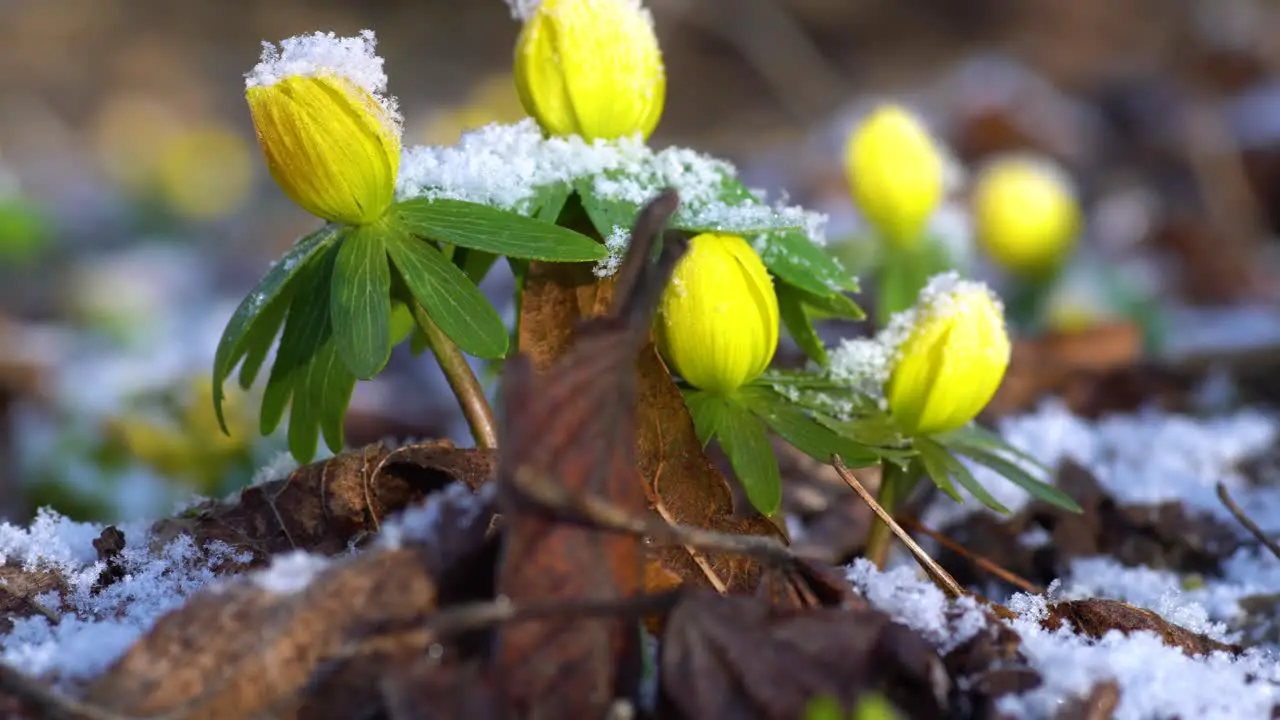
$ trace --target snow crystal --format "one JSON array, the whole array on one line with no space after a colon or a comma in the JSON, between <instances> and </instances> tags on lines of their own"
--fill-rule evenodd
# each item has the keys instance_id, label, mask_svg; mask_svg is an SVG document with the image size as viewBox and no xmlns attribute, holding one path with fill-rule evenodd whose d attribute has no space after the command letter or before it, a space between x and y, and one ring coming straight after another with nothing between
<instances>
[{"instance_id":1,"label":"snow crystal","mask_svg":"<svg viewBox=\"0 0 1280 720\"><path fill-rule=\"evenodd\" d=\"M630 235L629 230L620 226L615 226L610 234L605 240L604 245L609 254L597 263L594 269L594 274L598 277L608 277L616 273L620 266L630 241Z\"/></svg>"},{"instance_id":2,"label":"snow crystal","mask_svg":"<svg viewBox=\"0 0 1280 720\"><path fill-rule=\"evenodd\" d=\"M1066 625L1052 632L1042 629L1039 624L1046 612L1043 598L1028 600L1025 595L1022 602L1011 601L1009 607L1021 616L1009 624L1021 637L1020 652L1041 675L1044 683L1027 693L1003 697L999 701L998 710L1014 717L1053 718L1067 698L1086 696L1099 682L1114 681L1119 688L1119 703L1112 716L1120 720L1179 717L1209 720L1269 717L1279 697L1280 665L1269 654L1252 649L1235 659L1225 652L1190 658L1179 649L1164 645L1158 636L1149 632L1136 632L1127 636L1115 630L1096 640L1077 635Z\"/></svg>"},{"instance_id":3,"label":"snow crystal","mask_svg":"<svg viewBox=\"0 0 1280 720\"><path fill-rule=\"evenodd\" d=\"M462 515L445 528L443 521L445 510L479 513L489 507L496 490L496 483L485 483L474 493L466 483L454 482L430 496L427 502L421 505L409 508L385 521L381 527L377 542L380 547L394 549L402 547L407 543L417 543L429 541L439 536L442 530L447 531L452 528L469 526L474 520L474 515Z\"/></svg>"},{"instance_id":4,"label":"snow crystal","mask_svg":"<svg viewBox=\"0 0 1280 720\"><path fill-rule=\"evenodd\" d=\"M900 353L900 349L919 325L955 312L957 298L977 294L986 295L1002 316L1003 306L998 296L983 282L962 279L955 270L935 274L921 291L915 305L892 315L888 323L872 338L844 339L829 355L828 376L834 381L877 396L881 395Z\"/></svg>"},{"instance_id":5,"label":"snow crystal","mask_svg":"<svg viewBox=\"0 0 1280 720\"><path fill-rule=\"evenodd\" d=\"M1216 496L1216 484L1222 480L1263 529L1280 529L1280 494L1246 486L1236 464L1274 445L1280 437L1280 421L1276 417L1248 410L1221 417L1199 418L1153 411L1116 415L1092 422L1073 415L1061 400L1046 400L1031 414L1002 419L997 429L1007 442L1052 469L1068 458L1090 470L1105 489L1122 504L1151 504L1180 500L1190 512L1203 511L1235 523ZM1014 512L1026 505L1030 497L1020 488L988 468L970 464L976 480ZM949 499L930 506L924 521L932 527L944 527L973 512L984 512L975 500L958 505Z\"/></svg>"},{"instance_id":6,"label":"snow crystal","mask_svg":"<svg viewBox=\"0 0 1280 720\"><path fill-rule=\"evenodd\" d=\"M602 199L639 205L648 201L662 189L672 186L680 193L681 205L676 218L682 225L728 231L758 227L792 226L802 228L813 243L826 244L825 215L786 205L785 200L769 205L754 197L731 205L722 201L723 177L737 174L733 164L685 148L673 147L654 152L637 135L608 141L599 139L589 142L578 136L545 137L533 118L510 124L492 124L464 134L458 144L450 147L420 146L404 149L396 193L400 200L417 197L458 199L516 211L528 211L542 188L591 179L593 194Z\"/></svg>"},{"instance_id":7,"label":"snow crystal","mask_svg":"<svg viewBox=\"0 0 1280 720\"><path fill-rule=\"evenodd\" d=\"M34 599L60 617L56 625L41 616L15 620L12 630L0 638L0 659L29 674L55 673L63 680L90 677L104 670L163 614L182 605L191 594L218 579L212 567L225 563L244 563L252 559L219 542L209 543L202 552L191 538L183 534L158 550L150 549L144 525L126 526L124 531L129 542L117 559L125 572L110 583L94 589L106 564L95 560L91 542L104 528L66 521L45 510L28 531L0 525L10 555L25 555L24 566L55 568L63 577L67 590L66 594L46 593Z\"/></svg>"},{"instance_id":8,"label":"snow crystal","mask_svg":"<svg viewBox=\"0 0 1280 720\"><path fill-rule=\"evenodd\" d=\"M249 485L258 485L286 478L299 467L298 462L289 451L280 451L266 464L255 471Z\"/></svg>"},{"instance_id":9,"label":"snow crystal","mask_svg":"<svg viewBox=\"0 0 1280 720\"><path fill-rule=\"evenodd\" d=\"M524 21L532 17L541 4L542 0L505 0L510 10L513 19Z\"/></svg>"},{"instance_id":10,"label":"snow crystal","mask_svg":"<svg viewBox=\"0 0 1280 720\"><path fill-rule=\"evenodd\" d=\"M870 561L859 557L847 570L848 579L874 607L893 615L895 619L920 633L944 653L966 642L986 626L986 619L973 597L962 598L953 603L931 582L922 581L912 566L902 566L881 572Z\"/></svg>"},{"instance_id":11,"label":"snow crystal","mask_svg":"<svg viewBox=\"0 0 1280 720\"><path fill-rule=\"evenodd\" d=\"M271 565L267 568L253 573L252 580L258 587L277 595L287 595L299 592L307 587L315 576L328 566L330 562L329 558L300 550L293 551L273 556Z\"/></svg>"},{"instance_id":12,"label":"snow crystal","mask_svg":"<svg viewBox=\"0 0 1280 720\"><path fill-rule=\"evenodd\" d=\"M366 91L376 99L398 128L400 121L396 100L387 94L387 76L384 70L384 60L375 53L377 42L374 31L365 29L356 37L338 37L332 32L291 37L280 42L279 47L269 42L263 42L260 62L245 76L246 88L271 86L289 77L313 77L327 75L345 78Z\"/></svg>"}]
</instances>

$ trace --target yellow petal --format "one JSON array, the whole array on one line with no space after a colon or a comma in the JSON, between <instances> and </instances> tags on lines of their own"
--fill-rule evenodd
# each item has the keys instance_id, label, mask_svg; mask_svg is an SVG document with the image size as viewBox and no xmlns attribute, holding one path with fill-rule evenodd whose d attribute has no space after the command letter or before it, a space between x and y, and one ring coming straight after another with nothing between
<instances>
[{"instance_id":1,"label":"yellow petal","mask_svg":"<svg viewBox=\"0 0 1280 720\"><path fill-rule=\"evenodd\" d=\"M1062 171L1045 159L1016 155L998 159L988 164L980 174L974 189L973 210L979 241L994 260L1012 272L1026 276L1039 276L1054 270L1073 249L1079 224L1079 211L1072 191Z\"/></svg>"},{"instance_id":2,"label":"yellow petal","mask_svg":"<svg viewBox=\"0 0 1280 720\"><path fill-rule=\"evenodd\" d=\"M523 106L549 135L580 135L587 139L614 139L639 133L646 140L653 132L661 116L665 100L666 83L662 56L649 14L634 0L544 0L526 21L517 41L514 68L515 83Z\"/></svg>"},{"instance_id":3,"label":"yellow petal","mask_svg":"<svg viewBox=\"0 0 1280 720\"><path fill-rule=\"evenodd\" d=\"M941 201L944 192L945 170L942 154L924 125L913 115L900 106L889 104L876 109L852 132L846 148L846 170L854 199L861 213L885 240L901 247L912 247L918 243L929 219Z\"/></svg>"},{"instance_id":4,"label":"yellow petal","mask_svg":"<svg viewBox=\"0 0 1280 720\"><path fill-rule=\"evenodd\" d=\"M904 432L910 435L942 433L964 426L980 413L999 387L1008 365L1011 349L1000 304L983 284L960 281L956 273L946 273L933 279L923 292L916 308L894 321L906 325L900 330L904 336L885 392L891 413Z\"/></svg>"},{"instance_id":5,"label":"yellow petal","mask_svg":"<svg viewBox=\"0 0 1280 720\"><path fill-rule=\"evenodd\" d=\"M384 107L368 92L347 79L331 75L311 77L290 76L272 84L248 88L247 98L262 149L273 178L289 197L309 212L327 220L357 225L370 223L380 218L392 201L400 157L400 131Z\"/></svg>"},{"instance_id":6,"label":"yellow petal","mask_svg":"<svg viewBox=\"0 0 1280 720\"><path fill-rule=\"evenodd\" d=\"M759 257L745 240L737 236L707 233L692 238L689 250L677 266L670 284L664 293L657 321L656 334L660 350L677 373L693 386L712 392L728 393L759 376L771 362L778 343L779 312L773 283Z\"/></svg>"}]
</instances>

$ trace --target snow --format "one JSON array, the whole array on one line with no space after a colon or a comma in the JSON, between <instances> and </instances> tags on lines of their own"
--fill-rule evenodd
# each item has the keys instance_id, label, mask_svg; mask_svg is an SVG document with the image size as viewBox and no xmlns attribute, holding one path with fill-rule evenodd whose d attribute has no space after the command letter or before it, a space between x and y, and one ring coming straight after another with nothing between
<instances>
[{"instance_id":1,"label":"snow","mask_svg":"<svg viewBox=\"0 0 1280 720\"><path fill-rule=\"evenodd\" d=\"M199 550L190 536L180 536L158 550L151 550L145 526L124 526L127 544L118 557L125 574L104 587L93 589L106 565L98 560L91 544L104 527L72 522L45 510L29 528L0 525L6 562L20 562L24 569L55 569L65 581L67 593L48 592L33 599L60 617L56 625L42 615L15 619L12 630L0 638L0 659L29 674L53 674L64 681L91 677L103 671L165 613L182 605L187 597L218 579L213 568L222 563L250 561L249 557L235 552L230 546L216 541Z\"/></svg>"},{"instance_id":2,"label":"snow","mask_svg":"<svg viewBox=\"0 0 1280 720\"><path fill-rule=\"evenodd\" d=\"M378 102L399 131L400 119L395 98L386 94L387 76L384 70L384 60L375 53L377 42L374 31L366 29L361 31L357 37L338 37L332 32L316 32L311 35L299 35L281 41L279 47L269 42L263 42L260 62L245 76L246 88L269 87L291 77L337 76L345 79L368 92Z\"/></svg>"},{"instance_id":3,"label":"snow","mask_svg":"<svg viewBox=\"0 0 1280 720\"><path fill-rule=\"evenodd\" d=\"M771 204L754 195L731 204L721 199L725 177L735 177L736 169L728 162L678 146L654 151L637 136L589 142L577 136L545 137L533 119L528 118L513 124L492 124L468 133L453 147L419 146L404 149L397 186L397 197L401 200L419 197L463 200L526 213L542 188L562 183L592 182L592 193L600 199L642 205L664 188L673 187L680 193L681 205L675 221L686 226L728 231L777 226L802 228L810 240L822 246L826 241L826 215L787 205L785 198Z\"/></svg>"},{"instance_id":4,"label":"snow","mask_svg":"<svg viewBox=\"0 0 1280 720\"><path fill-rule=\"evenodd\" d=\"M848 568L847 577L873 606L894 616L897 621L914 629L945 653L965 643L986 626L986 620L976 601L970 597L962 598L952 604L935 584L920 581L913 566L901 566L881 572L869 561L860 557Z\"/></svg>"},{"instance_id":5,"label":"snow","mask_svg":"<svg viewBox=\"0 0 1280 720\"><path fill-rule=\"evenodd\" d=\"M259 587L275 595L290 595L299 592L307 587L315 576L328 566L330 562L329 558L300 550L295 550L272 557L272 564L268 568L253 573L252 580Z\"/></svg>"}]
</instances>

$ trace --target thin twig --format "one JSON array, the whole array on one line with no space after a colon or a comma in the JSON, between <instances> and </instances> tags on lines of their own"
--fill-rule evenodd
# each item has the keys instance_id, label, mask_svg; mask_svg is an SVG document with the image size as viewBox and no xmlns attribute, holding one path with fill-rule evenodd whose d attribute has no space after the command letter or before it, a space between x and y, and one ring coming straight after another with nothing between
<instances>
[{"instance_id":1,"label":"thin twig","mask_svg":"<svg viewBox=\"0 0 1280 720\"><path fill-rule=\"evenodd\" d=\"M491 406L478 379L458 346L434 323L420 304L415 302L410 304L413 318L426 337L427 341L450 387L457 399L478 448L493 449L498 447L497 426Z\"/></svg>"},{"instance_id":2,"label":"thin twig","mask_svg":"<svg viewBox=\"0 0 1280 720\"><path fill-rule=\"evenodd\" d=\"M993 561L966 548L957 542L934 530L910 518L900 517L896 520L907 529L922 533L934 540L944 547L962 556L979 568L1030 594L1037 595L1045 595L1045 589L1000 566Z\"/></svg>"},{"instance_id":3,"label":"thin twig","mask_svg":"<svg viewBox=\"0 0 1280 720\"><path fill-rule=\"evenodd\" d=\"M6 664L0 664L0 695L6 695L15 698L35 711L38 717L50 720L128 720L128 717L88 705L61 694L50 687Z\"/></svg>"},{"instance_id":4,"label":"thin twig","mask_svg":"<svg viewBox=\"0 0 1280 720\"><path fill-rule=\"evenodd\" d=\"M605 529L645 536L657 544L694 546L701 549L742 554L777 565L792 566L802 559L833 562L829 556L797 553L772 537L720 533L687 526L670 524L657 517L634 517L614 504L595 496L579 496L558 484L548 480L539 472L523 467L514 477L516 489L523 498L548 510L575 513L584 521Z\"/></svg>"},{"instance_id":5,"label":"thin twig","mask_svg":"<svg viewBox=\"0 0 1280 720\"><path fill-rule=\"evenodd\" d=\"M1247 530L1276 557L1280 559L1280 546L1263 531L1254 521L1250 519L1232 498L1224 483L1219 481L1216 486L1218 498L1239 523Z\"/></svg>"},{"instance_id":6,"label":"thin twig","mask_svg":"<svg viewBox=\"0 0 1280 720\"><path fill-rule=\"evenodd\" d=\"M935 583L949 596L954 600L963 597L967 594L960 585L918 545L884 509L848 469L838 455L833 455L832 464L839 475L861 498L890 530L907 546L917 561Z\"/></svg>"},{"instance_id":7,"label":"thin twig","mask_svg":"<svg viewBox=\"0 0 1280 720\"><path fill-rule=\"evenodd\" d=\"M668 524L675 525L677 521L666 506L658 492L658 484L665 466L665 457L661 449L665 448L660 421L655 423L655 429L657 436L656 446L660 451L659 459L652 483L653 491L650 495L646 486L646 492L656 511ZM719 576L703 553L691 545L685 545L684 549L703 573L709 582L720 594L724 595L728 593L728 586Z\"/></svg>"}]
</instances>

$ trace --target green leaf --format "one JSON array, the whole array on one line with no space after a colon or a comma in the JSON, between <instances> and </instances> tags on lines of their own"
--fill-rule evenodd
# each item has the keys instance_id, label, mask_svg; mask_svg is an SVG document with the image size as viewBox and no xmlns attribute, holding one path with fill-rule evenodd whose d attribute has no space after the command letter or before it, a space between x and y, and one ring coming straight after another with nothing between
<instances>
[{"instance_id":1,"label":"green leaf","mask_svg":"<svg viewBox=\"0 0 1280 720\"><path fill-rule=\"evenodd\" d=\"M472 282L429 243L402 233L394 233L386 237L387 249L407 288L435 323L465 352L481 358L498 358L506 355L509 339L506 328L498 314Z\"/></svg>"},{"instance_id":2,"label":"green leaf","mask_svg":"<svg viewBox=\"0 0 1280 720\"><path fill-rule=\"evenodd\" d=\"M922 459L931 457L936 461L940 461L949 475L976 499L983 503L986 507L1003 514L1009 514L1009 509L997 500L984 486L980 484L965 465L941 445L928 438L920 437L914 439L915 446L919 452Z\"/></svg>"},{"instance_id":3,"label":"green leaf","mask_svg":"<svg viewBox=\"0 0 1280 720\"><path fill-rule=\"evenodd\" d=\"M808 357L825 368L829 361L826 350L803 304L799 290L786 283L776 283L778 305L781 319L788 332L800 348Z\"/></svg>"},{"instance_id":4,"label":"green leaf","mask_svg":"<svg viewBox=\"0 0 1280 720\"><path fill-rule=\"evenodd\" d=\"M997 472L1010 481L1026 490L1032 497L1060 508L1079 513L1083 510L1072 498L1054 485L1034 477L1016 464L997 452L972 446L952 445L957 452Z\"/></svg>"},{"instance_id":5,"label":"green leaf","mask_svg":"<svg viewBox=\"0 0 1280 720\"><path fill-rule=\"evenodd\" d=\"M596 194L594 186L595 181L594 177L584 177L575 182L574 187L582 207L591 223L601 238L607 239L614 231L615 227L626 229L631 228L639 211L639 206L630 202L600 197Z\"/></svg>"},{"instance_id":6,"label":"green leaf","mask_svg":"<svg viewBox=\"0 0 1280 720\"><path fill-rule=\"evenodd\" d=\"M338 252L338 247L328 246L318 259L303 270L289 308L289 312L264 393L260 413L260 433L267 436L275 430L283 416L284 410L295 391L295 385L310 360L331 337L329 318L329 297L334 266Z\"/></svg>"},{"instance_id":7,"label":"green leaf","mask_svg":"<svg viewBox=\"0 0 1280 720\"><path fill-rule=\"evenodd\" d=\"M767 436L764 424L746 408L732 403L725 403L726 412L721 418L716 435L751 503L761 514L770 515L778 511L781 501L781 477L777 460Z\"/></svg>"},{"instance_id":8,"label":"green leaf","mask_svg":"<svg viewBox=\"0 0 1280 720\"><path fill-rule=\"evenodd\" d=\"M728 404L723 397L695 389L691 389L684 392L685 401L694 422L696 433L704 448L716 434L728 410Z\"/></svg>"},{"instance_id":9,"label":"green leaf","mask_svg":"<svg viewBox=\"0 0 1280 720\"><path fill-rule=\"evenodd\" d=\"M821 296L810 293L786 284L794 293L799 295L803 303L808 307L819 311L823 314L828 316L853 320L863 320L866 316L861 307L853 300L843 293L837 293L827 296Z\"/></svg>"},{"instance_id":10,"label":"green leaf","mask_svg":"<svg viewBox=\"0 0 1280 720\"><path fill-rule=\"evenodd\" d=\"M222 407L224 397L223 383L235 365L252 347L256 348L262 343L265 331L253 332L258 323L269 323L279 311L278 305L288 304L286 291L296 277L311 261L319 251L335 242L346 231L343 226L328 225L298 240L286 254L273 264L261 281L239 305L226 326L215 353L213 372L213 400L218 421L224 433L228 432ZM274 332L264 340L269 344Z\"/></svg>"},{"instance_id":11,"label":"green leaf","mask_svg":"<svg viewBox=\"0 0 1280 720\"><path fill-rule=\"evenodd\" d=\"M1051 470L1034 457L1009 444L999 435L979 425L971 424L948 433L933 436L934 440L946 446L955 446L959 448L972 448L989 451L1014 460L1021 464L1028 465L1036 471L1047 477L1051 474Z\"/></svg>"},{"instance_id":12,"label":"green leaf","mask_svg":"<svg viewBox=\"0 0 1280 720\"><path fill-rule=\"evenodd\" d=\"M391 283L385 241L388 230L380 226L372 225L358 228L341 244L334 269L330 294L330 320L338 354L356 378L369 379L380 373L390 356L390 291Z\"/></svg>"},{"instance_id":13,"label":"green leaf","mask_svg":"<svg viewBox=\"0 0 1280 720\"><path fill-rule=\"evenodd\" d=\"M839 289L851 290L857 287L856 281L825 249L814 244L802 231L785 231L762 235L753 242L767 268L779 278L801 289L820 297L828 297L836 294Z\"/></svg>"},{"instance_id":14,"label":"green leaf","mask_svg":"<svg viewBox=\"0 0 1280 720\"><path fill-rule=\"evenodd\" d=\"M540 221L555 224L559 218L569 198L573 194L573 189L567 182L556 182L538 188L534 203L536 209L532 215Z\"/></svg>"},{"instance_id":15,"label":"green leaf","mask_svg":"<svg viewBox=\"0 0 1280 720\"><path fill-rule=\"evenodd\" d=\"M795 405L774 390L759 386L745 386L738 391L736 398L783 438L795 447L821 463L830 464L833 455L838 454L847 465L858 467L874 464L880 459L879 455L861 443L839 435L815 419L802 408Z\"/></svg>"},{"instance_id":16,"label":"green leaf","mask_svg":"<svg viewBox=\"0 0 1280 720\"><path fill-rule=\"evenodd\" d=\"M958 492L950 478L950 472L951 468L947 460L948 454L936 445L931 445L926 442L918 442L914 445L918 453L916 458L923 467L925 473L936 486L956 502L963 502L963 498Z\"/></svg>"},{"instance_id":17,"label":"green leaf","mask_svg":"<svg viewBox=\"0 0 1280 720\"><path fill-rule=\"evenodd\" d=\"M459 267L473 284L480 285L500 256L492 253L464 248L457 248L454 253L453 260L455 266Z\"/></svg>"},{"instance_id":18,"label":"green leaf","mask_svg":"<svg viewBox=\"0 0 1280 720\"><path fill-rule=\"evenodd\" d=\"M259 315L246 336L245 345L248 349L240 368L238 382L243 389L248 390L255 380L278 332L282 325L292 297L292 292L295 286L291 284L282 291Z\"/></svg>"},{"instance_id":19,"label":"green leaf","mask_svg":"<svg viewBox=\"0 0 1280 720\"><path fill-rule=\"evenodd\" d=\"M608 254L602 245L589 237L563 227L485 205L456 200L418 198L395 205L396 214L405 228L415 235L463 247L519 258L563 262L594 261L603 258Z\"/></svg>"}]
</instances>

